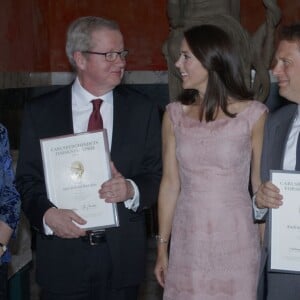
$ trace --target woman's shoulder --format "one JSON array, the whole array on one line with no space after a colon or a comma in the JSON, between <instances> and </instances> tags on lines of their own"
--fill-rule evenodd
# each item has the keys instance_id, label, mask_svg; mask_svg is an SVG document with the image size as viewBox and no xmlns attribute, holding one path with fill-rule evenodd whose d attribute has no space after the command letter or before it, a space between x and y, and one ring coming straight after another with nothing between
<instances>
[{"instance_id":1,"label":"woman's shoulder","mask_svg":"<svg viewBox=\"0 0 300 300\"><path fill-rule=\"evenodd\" d=\"M174 122L182 115L182 106L181 102L177 101L175 101L170 103L166 106L166 110L171 120Z\"/></svg>"},{"instance_id":2,"label":"woman's shoulder","mask_svg":"<svg viewBox=\"0 0 300 300\"><path fill-rule=\"evenodd\" d=\"M8 150L6 149L9 149L8 136L6 127L0 123L0 154L2 158L4 152Z\"/></svg>"},{"instance_id":3,"label":"woman's shoulder","mask_svg":"<svg viewBox=\"0 0 300 300\"><path fill-rule=\"evenodd\" d=\"M5 139L7 139L7 130L3 124L1 122L0 124L0 137L1 141Z\"/></svg>"},{"instance_id":4,"label":"woman's shoulder","mask_svg":"<svg viewBox=\"0 0 300 300\"><path fill-rule=\"evenodd\" d=\"M265 112L263 111L268 111L268 107L263 103L257 100L251 100L253 101L249 101L249 103L250 107L251 107L256 110L262 111Z\"/></svg>"},{"instance_id":5,"label":"woman's shoulder","mask_svg":"<svg viewBox=\"0 0 300 300\"><path fill-rule=\"evenodd\" d=\"M1 122L0 124L0 132L6 132L7 131L5 127Z\"/></svg>"},{"instance_id":6,"label":"woman's shoulder","mask_svg":"<svg viewBox=\"0 0 300 300\"><path fill-rule=\"evenodd\" d=\"M241 114L249 123L251 128L252 127L253 127L256 122L262 117L262 115L268 112L268 107L259 101L255 100L250 100L252 101L246 101L245 105L246 105L244 110L241 113Z\"/></svg>"},{"instance_id":7,"label":"woman's shoulder","mask_svg":"<svg viewBox=\"0 0 300 300\"><path fill-rule=\"evenodd\" d=\"M268 111L268 110L267 106L260 102L256 100L246 100L242 101L238 101L232 104L233 106L230 111L230 112L234 113L238 116L242 117L258 119L261 115Z\"/></svg>"},{"instance_id":8,"label":"woman's shoulder","mask_svg":"<svg viewBox=\"0 0 300 300\"><path fill-rule=\"evenodd\" d=\"M246 100L242 101L238 101L237 104L236 112L237 114L245 112L254 111L263 112L268 110L267 106L261 102L256 100Z\"/></svg>"},{"instance_id":9,"label":"woman's shoulder","mask_svg":"<svg viewBox=\"0 0 300 300\"><path fill-rule=\"evenodd\" d=\"M174 102L169 102L171 103L167 104L166 108L168 111L172 111L176 110L174 111L181 109L182 104L180 103L182 102L176 101L172 101Z\"/></svg>"},{"instance_id":10,"label":"woman's shoulder","mask_svg":"<svg viewBox=\"0 0 300 300\"><path fill-rule=\"evenodd\" d=\"M172 101L174 102L170 102L166 107L166 110L170 115L177 114L181 112L182 112L182 106L181 102L177 101Z\"/></svg>"}]
</instances>

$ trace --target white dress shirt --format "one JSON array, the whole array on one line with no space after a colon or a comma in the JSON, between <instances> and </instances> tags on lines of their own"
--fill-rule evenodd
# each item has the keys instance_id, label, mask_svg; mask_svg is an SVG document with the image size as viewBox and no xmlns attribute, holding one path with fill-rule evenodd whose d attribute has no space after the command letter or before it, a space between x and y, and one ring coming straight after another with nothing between
<instances>
[{"instance_id":1,"label":"white dress shirt","mask_svg":"<svg viewBox=\"0 0 300 300\"><path fill-rule=\"evenodd\" d=\"M109 148L111 150L112 137L113 125L113 92L111 91L103 95L93 95L83 88L80 83L78 77L77 77L72 87L72 107L73 125L74 133L79 133L87 131L89 117L93 110L93 106L91 102L93 99L100 98L103 100L100 109L101 116L103 120L103 127L106 128L108 136ZM136 211L139 205L139 192L137 186L132 180L128 180L132 183L134 190L134 197L125 201L124 203L127 208Z\"/></svg>"},{"instance_id":2,"label":"white dress shirt","mask_svg":"<svg viewBox=\"0 0 300 300\"><path fill-rule=\"evenodd\" d=\"M103 101L100 108L100 113L103 120L103 127L105 127L107 131L109 144L109 148L111 151L111 147L113 124L113 92L111 91L106 94L98 96L94 96L82 87L77 77L72 87L72 107L73 125L74 133L79 133L87 131L88 123L91 112L92 114L93 106L91 102L94 99L101 98Z\"/></svg>"},{"instance_id":3,"label":"white dress shirt","mask_svg":"<svg viewBox=\"0 0 300 300\"><path fill-rule=\"evenodd\" d=\"M94 99L101 98L103 101L101 105L100 110L101 116L103 120L103 127L106 128L108 136L109 148L111 151L112 136L113 132L113 92L111 91L103 95L93 95L83 88L80 83L78 77L77 77L73 83L71 92L72 94L72 107L73 127L74 133L79 133L87 131L89 117L92 112L93 108L91 101ZM125 207L134 211L136 211L139 206L139 191L135 183L132 180L128 179L126 180L130 181L134 189L134 197L131 199L127 199L124 203ZM47 226L44 221L44 226L45 234L53 234L52 230Z\"/></svg>"},{"instance_id":4,"label":"white dress shirt","mask_svg":"<svg viewBox=\"0 0 300 300\"><path fill-rule=\"evenodd\" d=\"M300 105L298 105L298 111L293 123L287 142L285 150L283 165L283 170L295 170L296 162L296 151L297 141L300 130Z\"/></svg>"}]
</instances>

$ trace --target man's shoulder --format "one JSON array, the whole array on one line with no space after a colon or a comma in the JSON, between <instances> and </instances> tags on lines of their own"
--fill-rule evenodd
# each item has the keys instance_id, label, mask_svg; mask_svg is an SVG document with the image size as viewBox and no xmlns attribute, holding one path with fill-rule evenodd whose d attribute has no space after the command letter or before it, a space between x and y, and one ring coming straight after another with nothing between
<instances>
[{"instance_id":1,"label":"man's shoulder","mask_svg":"<svg viewBox=\"0 0 300 300\"><path fill-rule=\"evenodd\" d=\"M143 105L148 104L149 104L150 106L151 102L148 95L147 95L141 91L132 86L123 84L118 86L114 89L114 95L115 97L119 97L123 99L128 99L128 101L138 103L143 103Z\"/></svg>"},{"instance_id":2,"label":"man's shoulder","mask_svg":"<svg viewBox=\"0 0 300 300\"><path fill-rule=\"evenodd\" d=\"M287 118L289 119L292 115L296 112L298 105L294 103L292 103L283 106L276 110L270 113L268 119L269 122L275 122L283 120Z\"/></svg>"},{"instance_id":3,"label":"man's shoulder","mask_svg":"<svg viewBox=\"0 0 300 300\"><path fill-rule=\"evenodd\" d=\"M35 105L44 105L50 101L50 102L62 99L63 98L70 97L71 95L71 85L64 85L62 86L54 86L50 87L47 89L40 90L32 95L28 101L30 104Z\"/></svg>"}]
</instances>

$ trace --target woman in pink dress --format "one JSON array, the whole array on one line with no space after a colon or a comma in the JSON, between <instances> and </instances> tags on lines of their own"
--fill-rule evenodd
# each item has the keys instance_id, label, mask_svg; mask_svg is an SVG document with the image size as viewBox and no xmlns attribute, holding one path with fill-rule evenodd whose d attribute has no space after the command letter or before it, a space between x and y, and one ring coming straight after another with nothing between
<instances>
[{"instance_id":1,"label":"woman in pink dress","mask_svg":"<svg viewBox=\"0 0 300 300\"><path fill-rule=\"evenodd\" d=\"M263 136L263 130L267 109L263 104L255 100L244 82L240 58L229 36L221 29L212 25L202 25L186 30L181 46L181 53L176 65L180 72L184 91L179 101L169 104L163 120L163 175L159 196L159 220L158 253L155 272L158 281L164 288L164 300L255 300L260 255L260 238L258 225L254 223L252 215L252 204L249 192L249 179L253 192L257 191L260 182L260 160ZM170 236L170 253L168 257L168 249Z\"/></svg>"}]
</instances>

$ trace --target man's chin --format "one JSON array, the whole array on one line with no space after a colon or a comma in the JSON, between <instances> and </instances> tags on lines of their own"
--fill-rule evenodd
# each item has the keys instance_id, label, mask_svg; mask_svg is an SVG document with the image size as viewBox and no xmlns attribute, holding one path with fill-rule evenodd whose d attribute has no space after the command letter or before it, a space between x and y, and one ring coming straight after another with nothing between
<instances>
[{"instance_id":1,"label":"man's chin","mask_svg":"<svg viewBox=\"0 0 300 300\"><path fill-rule=\"evenodd\" d=\"M288 94L287 89L284 87L279 87L279 88L278 92L281 97L287 98Z\"/></svg>"},{"instance_id":2,"label":"man's chin","mask_svg":"<svg viewBox=\"0 0 300 300\"><path fill-rule=\"evenodd\" d=\"M291 102L297 103L300 104L300 99L298 99L299 97L299 95L294 95L286 89L280 88L279 91L279 95L285 99Z\"/></svg>"}]
</instances>

